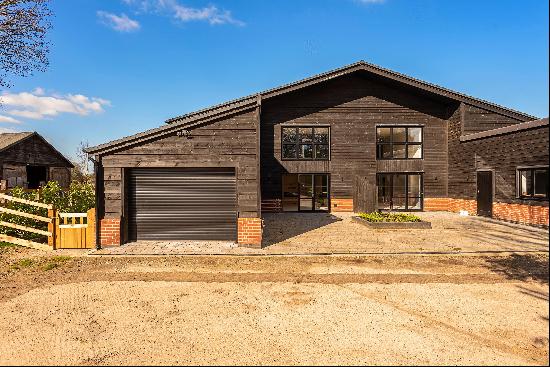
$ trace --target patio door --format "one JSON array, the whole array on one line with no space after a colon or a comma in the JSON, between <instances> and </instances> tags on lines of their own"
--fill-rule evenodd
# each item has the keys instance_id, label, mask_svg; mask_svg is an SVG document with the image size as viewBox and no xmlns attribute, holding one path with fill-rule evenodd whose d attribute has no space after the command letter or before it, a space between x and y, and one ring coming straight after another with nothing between
<instances>
[{"instance_id":1,"label":"patio door","mask_svg":"<svg viewBox=\"0 0 550 367\"><path fill-rule=\"evenodd\" d=\"M319 211L329 211L329 178L327 174L285 174L283 177L283 211L300 211L304 212Z\"/></svg>"}]
</instances>

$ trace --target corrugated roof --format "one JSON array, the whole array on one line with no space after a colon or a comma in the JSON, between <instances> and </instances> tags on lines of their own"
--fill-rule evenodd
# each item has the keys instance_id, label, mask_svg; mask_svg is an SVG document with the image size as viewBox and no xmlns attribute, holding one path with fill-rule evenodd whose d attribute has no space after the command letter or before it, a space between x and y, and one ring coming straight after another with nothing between
<instances>
[{"instance_id":1,"label":"corrugated roof","mask_svg":"<svg viewBox=\"0 0 550 367\"><path fill-rule=\"evenodd\" d=\"M120 148L132 143L142 141L158 134L165 134L174 129L186 127L197 122L204 122L229 112L251 107L261 100L270 98L361 70L389 79L450 99L463 102L523 121L537 120L537 117L508 108L480 99L447 89L440 86L417 79L363 61L355 63L304 79L244 97L169 119L166 121L167 125L89 148L85 151L94 154Z\"/></svg>"},{"instance_id":2,"label":"corrugated roof","mask_svg":"<svg viewBox=\"0 0 550 367\"><path fill-rule=\"evenodd\" d=\"M2 151L23 140L33 135L33 132L20 132L18 133L0 133L0 151Z\"/></svg>"}]
</instances>

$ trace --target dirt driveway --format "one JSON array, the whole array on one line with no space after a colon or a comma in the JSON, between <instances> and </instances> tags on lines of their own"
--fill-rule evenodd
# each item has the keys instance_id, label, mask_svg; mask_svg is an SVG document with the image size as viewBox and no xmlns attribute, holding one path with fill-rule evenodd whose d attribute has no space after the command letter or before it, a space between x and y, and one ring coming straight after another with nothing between
<instances>
[{"instance_id":1,"label":"dirt driveway","mask_svg":"<svg viewBox=\"0 0 550 367\"><path fill-rule=\"evenodd\" d=\"M0 364L253 364L526 364L543 365L548 363L548 254L518 254L495 256L412 256L408 255L362 256L291 256L259 257L227 256L147 257L104 257L54 258L23 249L9 248L0 251Z\"/></svg>"}]
</instances>

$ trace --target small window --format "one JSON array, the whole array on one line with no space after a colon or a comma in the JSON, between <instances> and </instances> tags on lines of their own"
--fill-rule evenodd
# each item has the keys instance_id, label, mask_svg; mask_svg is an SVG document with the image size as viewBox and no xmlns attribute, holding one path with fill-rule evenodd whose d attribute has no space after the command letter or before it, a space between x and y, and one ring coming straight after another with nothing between
<instances>
[{"instance_id":1,"label":"small window","mask_svg":"<svg viewBox=\"0 0 550 367\"><path fill-rule=\"evenodd\" d=\"M396 127L379 127L376 129L377 139L377 160L394 159L423 159L423 127L394 126Z\"/></svg>"},{"instance_id":2,"label":"small window","mask_svg":"<svg viewBox=\"0 0 550 367\"><path fill-rule=\"evenodd\" d=\"M525 199L548 199L549 184L548 183L548 168L540 168L526 168L518 169L517 177L518 191L518 197Z\"/></svg>"},{"instance_id":3,"label":"small window","mask_svg":"<svg viewBox=\"0 0 550 367\"><path fill-rule=\"evenodd\" d=\"M282 127L282 159L287 160L329 160L330 154L330 127Z\"/></svg>"}]
</instances>

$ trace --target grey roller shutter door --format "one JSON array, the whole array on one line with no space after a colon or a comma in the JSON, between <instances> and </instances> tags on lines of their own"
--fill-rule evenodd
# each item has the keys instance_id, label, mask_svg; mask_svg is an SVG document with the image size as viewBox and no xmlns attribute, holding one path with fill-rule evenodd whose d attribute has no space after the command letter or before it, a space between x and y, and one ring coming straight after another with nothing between
<instances>
[{"instance_id":1,"label":"grey roller shutter door","mask_svg":"<svg viewBox=\"0 0 550 367\"><path fill-rule=\"evenodd\" d=\"M128 233L131 240L236 240L237 233L236 182L234 170L220 169L184 169L150 168L130 170L128 186L129 206Z\"/></svg>"}]
</instances>

